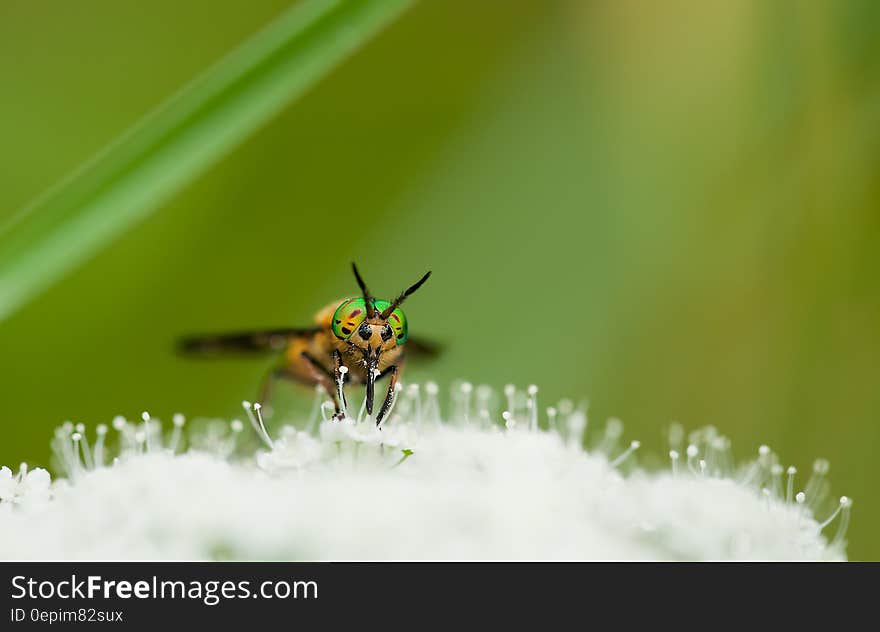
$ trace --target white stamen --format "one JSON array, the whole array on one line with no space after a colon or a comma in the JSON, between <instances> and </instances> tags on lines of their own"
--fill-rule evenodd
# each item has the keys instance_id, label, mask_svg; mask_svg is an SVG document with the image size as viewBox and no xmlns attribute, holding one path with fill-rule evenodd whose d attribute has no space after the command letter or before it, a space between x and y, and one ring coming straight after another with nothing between
<instances>
[{"instance_id":1,"label":"white stamen","mask_svg":"<svg viewBox=\"0 0 880 632\"><path fill-rule=\"evenodd\" d=\"M314 390L314 394L312 407L305 429L306 432L311 434L322 415L322 409L324 390L320 384L316 384Z\"/></svg>"},{"instance_id":2,"label":"white stamen","mask_svg":"<svg viewBox=\"0 0 880 632\"><path fill-rule=\"evenodd\" d=\"M274 446L271 438L267 430L261 413L262 405L258 402L253 404L253 408L256 414L259 425L266 440L270 448Z\"/></svg>"},{"instance_id":3,"label":"white stamen","mask_svg":"<svg viewBox=\"0 0 880 632\"><path fill-rule=\"evenodd\" d=\"M105 439L108 429L105 424L99 424L96 428L97 439L94 449L94 462L96 467L103 467L104 463L104 445Z\"/></svg>"},{"instance_id":4,"label":"white stamen","mask_svg":"<svg viewBox=\"0 0 880 632\"><path fill-rule=\"evenodd\" d=\"M401 383L397 383L395 386L391 395L392 398L388 409L385 416L381 421L379 428L383 428L387 421L390 419L396 403L398 399L400 393L403 389L403 385Z\"/></svg>"},{"instance_id":5,"label":"white stamen","mask_svg":"<svg viewBox=\"0 0 880 632\"><path fill-rule=\"evenodd\" d=\"M73 459L74 469L78 471L82 470L82 464L79 459L79 442L82 437L81 433L75 432L69 436L73 442Z\"/></svg>"},{"instance_id":6,"label":"white stamen","mask_svg":"<svg viewBox=\"0 0 880 632\"><path fill-rule=\"evenodd\" d=\"M641 446L640 442L636 440L631 442L629 447L620 455L611 462L610 465L615 468L621 464L632 454Z\"/></svg>"},{"instance_id":7,"label":"white stamen","mask_svg":"<svg viewBox=\"0 0 880 632\"><path fill-rule=\"evenodd\" d=\"M80 422L77 426L77 433L81 435L81 441L80 446L82 453L83 461L86 469L90 470L94 469L95 465L88 440L85 431L85 425Z\"/></svg>"},{"instance_id":8,"label":"white stamen","mask_svg":"<svg viewBox=\"0 0 880 632\"><path fill-rule=\"evenodd\" d=\"M172 418L173 429L172 430L172 435L169 444L168 451L172 454L177 453L181 441L183 429L186 421L185 416L180 413L175 413Z\"/></svg>"},{"instance_id":9,"label":"white stamen","mask_svg":"<svg viewBox=\"0 0 880 632\"><path fill-rule=\"evenodd\" d=\"M242 406L246 413L251 424L259 438L271 449L274 445L266 430L260 413L261 405L258 403L252 403L244 399ZM256 417L254 414L256 411Z\"/></svg>"},{"instance_id":10,"label":"white stamen","mask_svg":"<svg viewBox=\"0 0 880 632\"><path fill-rule=\"evenodd\" d=\"M567 421L567 435L566 439L568 444L573 447L581 448L585 443L588 421L585 413L581 411L570 412ZM560 409L561 411L563 402L560 402Z\"/></svg>"},{"instance_id":11,"label":"white stamen","mask_svg":"<svg viewBox=\"0 0 880 632\"><path fill-rule=\"evenodd\" d=\"M527 390L528 395L527 406L529 418L529 429L534 432L538 430L538 421L537 398L538 389L536 385L530 385Z\"/></svg>"},{"instance_id":12,"label":"white stamen","mask_svg":"<svg viewBox=\"0 0 880 632\"><path fill-rule=\"evenodd\" d=\"M344 365L340 365L336 379L336 396L342 417L347 416L347 404L344 389L345 376L348 372L348 368Z\"/></svg>"},{"instance_id":13,"label":"white stamen","mask_svg":"<svg viewBox=\"0 0 880 632\"><path fill-rule=\"evenodd\" d=\"M363 400L358 414L357 421L358 424L363 423L367 420L365 415L366 411L366 395Z\"/></svg>"},{"instance_id":14,"label":"white stamen","mask_svg":"<svg viewBox=\"0 0 880 632\"><path fill-rule=\"evenodd\" d=\"M827 491L825 483L825 477L829 471L830 465L828 460L820 458L814 461L812 474L804 491L807 494L809 510L815 511L826 497Z\"/></svg>"},{"instance_id":15,"label":"white stamen","mask_svg":"<svg viewBox=\"0 0 880 632\"><path fill-rule=\"evenodd\" d=\"M673 475L678 475L678 464L680 457L679 451L674 450L669 450L669 456L671 460L671 468Z\"/></svg>"},{"instance_id":16,"label":"white stamen","mask_svg":"<svg viewBox=\"0 0 880 632\"><path fill-rule=\"evenodd\" d=\"M516 387L512 384L506 384L503 389L507 404L507 410L513 415L516 409Z\"/></svg>"},{"instance_id":17,"label":"white stamen","mask_svg":"<svg viewBox=\"0 0 880 632\"><path fill-rule=\"evenodd\" d=\"M608 456L615 450L619 439L623 433L623 423L619 418L611 417L606 422L604 436L597 448L597 450Z\"/></svg>"},{"instance_id":18,"label":"white stamen","mask_svg":"<svg viewBox=\"0 0 880 632\"><path fill-rule=\"evenodd\" d=\"M502 417L505 423L505 427L509 430L513 430L516 426L516 421L510 411L502 411Z\"/></svg>"},{"instance_id":19,"label":"white stamen","mask_svg":"<svg viewBox=\"0 0 880 632\"><path fill-rule=\"evenodd\" d=\"M852 499L845 496L840 498L840 504L842 508L842 513L838 528L830 545L831 547L842 548L844 544L850 517L851 508L853 503Z\"/></svg>"},{"instance_id":20,"label":"white stamen","mask_svg":"<svg viewBox=\"0 0 880 632\"><path fill-rule=\"evenodd\" d=\"M481 427L488 427L492 425L492 416L490 410L490 404L492 397L492 389L488 386L483 384L476 387L476 402L477 414Z\"/></svg>"},{"instance_id":21,"label":"white stamen","mask_svg":"<svg viewBox=\"0 0 880 632\"><path fill-rule=\"evenodd\" d=\"M686 449L687 463L688 468L694 475L698 474L698 471L694 464L695 461L699 453L698 447L694 444L689 444Z\"/></svg>"},{"instance_id":22,"label":"white stamen","mask_svg":"<svg viewBox=\"0 0 880 632\"><path fill-rule=\"evenodd\" d=\"M790 466L787 470L786 497L786 503L791 504L793 500L794 480L795 475L797 471L794 466Z\"/></svg>"},{"instance_id":23,"label":"white stamen","mask_svg":"<svg viewBox=\"0 0 880 632\"><path fill-rule=\"evenodd\" d=\"M843 496L839 499L839 503L829 517L819 524L818 529L820 532L823 529L833 521L845 506L847 506L850 502L847 496Z\"/></svg>"},{"instance_id":24,"label":"white stamen","mask_svg":"<svg viewBox=\"0 0 880 632\"><path fill-rule=\"evenodd\" d=\"M469 382L462 382L459 388L460 395L457 399L457 402L455 416L457 420L465 424L469 423L471 411L471 398L473 390L473 385Z\"/></svg>"},{"instance_id":25,"label":"white stamen","mask_svg":"<svg viewBox=\"0 0 880 632\"><path fill-rule=\"evenodd\" d=\"M782 475L784 471L783 466L777 463L771 466L772 486L772 492L775 498L781 498L783 494L782 485Z\"/></svg>"},{"instance_id":26,"label":"white stamen","mask_svg":"<svg viewBox=\"0 0 880 632\"><path fill-rule=\"evenodd\" d=\"M423 420L422 413L422 403L420 395L420 389L417 383L407 385L406 390L406 399L408 410L412 410L414 417L414 421L417 427L421 428Z\"/></svg>"},{"instance_id":27,"label":"white stamen","mask_svg":"<svg viewBox=\"0 0 880 632\"><path fill-rule=\"evenodd\" d=\"M439 391L436 383L428 381L425 385L425 393L426 395L424 405L422 409L422 414L425 422L430 423L435 425L441 423L441 414L440 407L437 395Z\"/></svg>"},{"instance_id":28,"label":"white stamen","mask_svg":"<svg viewBox=\"0 0 880 632\"><path fill-rule=\"evenodd\" d=\"M550 430L554 431L558 431L557 420L557 414L558 412L556 408L551 406L546 409L546 413L548 418L548 423Z\"/></svg>"}]
</instances>

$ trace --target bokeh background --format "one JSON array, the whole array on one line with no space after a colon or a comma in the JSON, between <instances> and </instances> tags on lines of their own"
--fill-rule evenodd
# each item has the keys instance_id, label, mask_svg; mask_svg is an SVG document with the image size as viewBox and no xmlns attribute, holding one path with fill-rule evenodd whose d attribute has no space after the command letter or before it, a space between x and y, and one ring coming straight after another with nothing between
<instances>
[{"instance_id":1,"label":"bokeh background","mask_svg":"<svg viewBox=\"0 0 880 632\"><path fill-rule=\"evenodd\" d=\"M410 374L447 383L459 377L493 385L538 383L544 405L564 396L589 398L594 421L617 415L648 453L663 454L665 427L675 418L691 429L711 422L731 437L741 458L766 442L804 473L817 455L831 459L833 491L855 497L849 556L879 560L880 388L880 5L872 0L698 2L700 1L422 2L186 191L0 326L1 463L48 463L50 429L65 419L97 423L121 414L237 416L241 399L251 397L272 359L193 362L174 355L173 342L181 333L307 323L322 304L353 292L348 263L357 259L375 292L391 296L430 267L436 276L406 306L412 329L446 344L443 358ZM286 0L221 1L5 0L0 5L0 219L32 199L286 7ZM311 394L288 388L282 396L294 407Z\"/></svg>"}]
</instances>

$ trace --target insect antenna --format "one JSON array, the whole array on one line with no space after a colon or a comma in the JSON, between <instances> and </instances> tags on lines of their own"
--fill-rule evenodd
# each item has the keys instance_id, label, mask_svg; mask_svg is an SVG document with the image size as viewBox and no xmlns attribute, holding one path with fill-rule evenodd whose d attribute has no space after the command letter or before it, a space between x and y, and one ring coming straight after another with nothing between
<instances>
[{"instance_id":1,"label":"insect antenna","mask_svg":"<svg viewBox=\"0 0 880 632\"><path fill-rule=\"evenodd\" d=\"M375 306L375 298L370 293L354 262L352 262L352 269L357 282L361 290L366 306L368 318L373 318L377 316L378 312Z\"/></svg>"},{"instance_id":2,"label":"insect antenna","mask_svg":"<svg viewBox=\"0 0 880 632\"><path fill-rule=\"evenodd\" d=\"M381 313L380 317L383 319L387 319L394 310L409 296L421 287L427 280L431 274L429 270L422 278L403 292Z\"/></svg>"}]
</instances>

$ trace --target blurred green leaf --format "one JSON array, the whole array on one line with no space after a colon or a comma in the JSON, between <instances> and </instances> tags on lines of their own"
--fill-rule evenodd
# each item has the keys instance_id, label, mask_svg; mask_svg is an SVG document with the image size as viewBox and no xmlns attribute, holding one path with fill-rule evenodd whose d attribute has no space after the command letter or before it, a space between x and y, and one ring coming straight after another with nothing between
<instances>
[{"instance_id":1,"label":"blurred green leaf","mask_svg":"<svg viewBox=\"0 0 880 632\"><path fill-rule=\"evenodd\" d=\"M0 224L0 321L188 184L285 107L411 4L411 0L307 0L294 6L179 92L62 182Z\"/></svg>"}]
</instances>

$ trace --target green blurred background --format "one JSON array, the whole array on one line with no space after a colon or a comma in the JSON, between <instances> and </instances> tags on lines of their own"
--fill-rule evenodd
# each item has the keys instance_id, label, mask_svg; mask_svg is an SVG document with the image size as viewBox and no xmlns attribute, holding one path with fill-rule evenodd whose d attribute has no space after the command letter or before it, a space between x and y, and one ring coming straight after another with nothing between
<instances>
[{"instance_id":1,"label":"green blurred background","mask_svg":"<svg viewBox=\"0 0 880 632\"><path fill-rule=\"evenodd\" d=\"M252 396L271 360L187 361L174 356L173 341L184 332L307 323L322 304L353 291L348 262L357 259L374 291L390 296L430 267L436 276L406 307L412 329L448 344L443 359L409 376L540 385L544 405L564 396L589 397L593 420L618 415L648 453L663 454L665 426L675 418L691 429L710 422L732 437L739 458L766 442L803 472L817 455L831 459L833 491L855 497L849 552L852 559L880 559L880 508L877 503L880 390L880 211L880 4L872 0L700 2L696 1L488 2L424 2L408 13L287 111L157 213L0 325L0 380L4 411L0 463L48 463L50 429L64 419L96 423L148 409L155 415L238 415L240 399ZM0 6L0 174L0 220L33 198L286 7L285 0L218 1L4 0ZM288 388L291 405L310 396Z\"/></svg>"}]
</instances>

